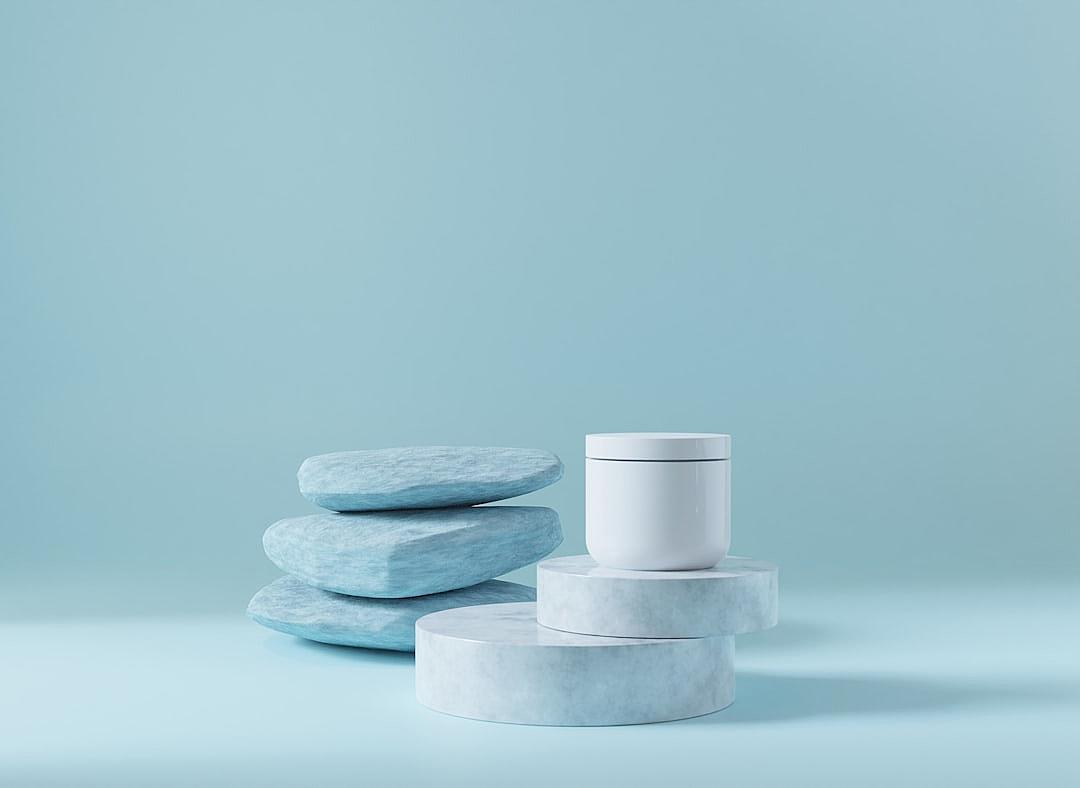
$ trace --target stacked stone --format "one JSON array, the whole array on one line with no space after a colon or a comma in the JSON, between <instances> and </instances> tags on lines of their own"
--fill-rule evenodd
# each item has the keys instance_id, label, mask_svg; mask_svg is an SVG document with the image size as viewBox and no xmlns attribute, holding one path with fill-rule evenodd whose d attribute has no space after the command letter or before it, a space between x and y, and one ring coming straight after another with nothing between
<instances>
[{"instance_id":1,"label":"stacked stone","mask_svg":"<svg viewBox=\"0 0 1080 788\"><path fill-rule=\"evenodd\" d=\"M405 651L414 650L416 619L433 612L478 605L531 602L537 597L532 587L492 579L545 557L563 541L558 513L542 506L481 506L544 488L562 478L563 466L557 455L542 450L490 447L439 447L435 446L342 452L308 458L297 471L301 494L328 512L276 521L262 538L266 555L287 574L259 591L248 605L248 614L257 622L274 630L325 643Z\"/></svg>"}]
</instances>

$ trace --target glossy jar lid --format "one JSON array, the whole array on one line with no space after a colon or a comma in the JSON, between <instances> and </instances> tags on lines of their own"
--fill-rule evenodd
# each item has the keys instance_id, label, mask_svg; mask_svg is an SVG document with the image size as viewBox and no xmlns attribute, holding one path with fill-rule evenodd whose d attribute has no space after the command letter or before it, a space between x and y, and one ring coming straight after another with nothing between
<instances>
[{"instance_id":1,"label":"glossy jar lid","mask_svg":"<svg viewBox=\"0 0 1080 788\"><path fill-rule=\"evenodd\" d=\"M725 460L730 459L731 436L727 434L701 433L603 433L586 435L586 458L593 459L635 461L682 461Z\"/></svg>"}]
</instances>

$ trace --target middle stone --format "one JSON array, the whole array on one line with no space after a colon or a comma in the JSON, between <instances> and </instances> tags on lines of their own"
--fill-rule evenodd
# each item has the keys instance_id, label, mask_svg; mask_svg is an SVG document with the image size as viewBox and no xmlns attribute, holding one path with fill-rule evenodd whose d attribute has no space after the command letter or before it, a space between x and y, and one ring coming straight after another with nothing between
<instances>
[{"instance_id":1,"label":"middle stone","mask_svg":"<svg viewBox=\"0 0 1080 788\"><path fill-rule=\"evenodd\" d=\"M468 587L542 559L563 541L558 513L546 507L481 506L442 509L408 510L343 514L329 513L280 520L269 527L262 538L266 554L279 568L311 585L328 591L357 596L393 598L417 596Z\"/></svg>"}]
</instances>

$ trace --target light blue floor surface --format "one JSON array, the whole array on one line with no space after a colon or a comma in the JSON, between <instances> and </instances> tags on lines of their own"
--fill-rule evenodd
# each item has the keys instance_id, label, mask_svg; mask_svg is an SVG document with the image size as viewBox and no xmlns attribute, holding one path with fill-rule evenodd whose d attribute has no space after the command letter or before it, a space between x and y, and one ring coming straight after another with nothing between
<instances>
[{"instance_id":1,"label":"light blue floor surface","mask_svg":"<svg viewBox=\"0 0 1080 788\"><path fill-rule=\"evenodd\" d=\"M10 619L0 620L0 782L6 788L42 785L310 785L691 786L1079 785L1080 764L1080 588L1050 588L782 593L780 628L737 640L737 696L733 707L705 718L657 725L590 729L522 727L463 720L432 713L413 700L413 655L317 645L264 630L242 615Z\"/></svg>"}]
</instances>

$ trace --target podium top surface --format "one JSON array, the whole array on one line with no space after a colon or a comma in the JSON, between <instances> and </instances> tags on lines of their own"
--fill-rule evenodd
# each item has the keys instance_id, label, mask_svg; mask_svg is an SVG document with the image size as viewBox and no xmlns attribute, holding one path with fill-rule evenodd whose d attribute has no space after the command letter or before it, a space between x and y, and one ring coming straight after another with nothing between
<instances>
[{"instance_id":1,"label":"podium top surface","mask_svg":"<svg viewBox=\"0 0 1080 788\"><path fill-rule=\"evenodd\" d=\"M760 573L774 573L779 570L775 564L743 557L729 556L714 566L706 569L696 570L662 571L629 570L600 566L590 555L576 555L547 559L541 562L538 567L542 570L578 576L611 579L621 579L647 581L674 581L719 580L727 578L738 578Z\"/></svg>"}]
</instances>

